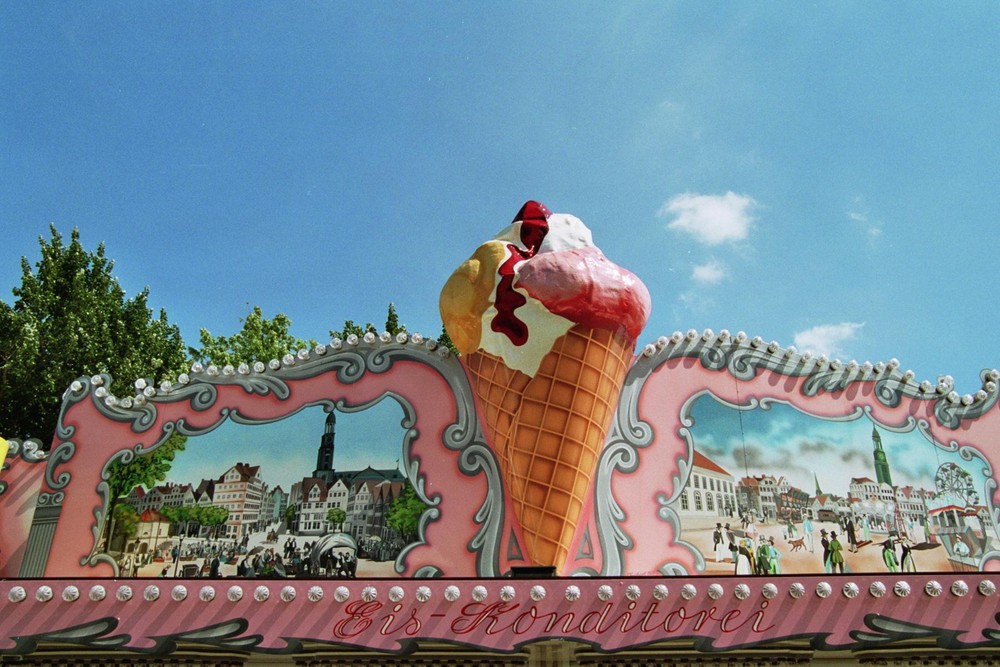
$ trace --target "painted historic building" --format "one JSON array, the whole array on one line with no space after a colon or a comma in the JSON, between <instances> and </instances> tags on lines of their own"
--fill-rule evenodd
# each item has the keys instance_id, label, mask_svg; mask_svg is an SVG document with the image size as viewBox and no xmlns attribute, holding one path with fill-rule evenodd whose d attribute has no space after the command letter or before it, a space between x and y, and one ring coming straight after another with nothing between
<instances>
[{"instance_id":1,"label":"painted historic building","mask_svg":"<svg viewBox=\"0 0 1000 667\"><path fill-rule=\"evenodd\" d=\"M345 532L357 539L390 537L386 534L385 516L389 506L401 491L405 478L398 469L375 469L370 466L360 470L337 470L335 466L336 446L336 415L332 410L326 418L323 431L317 451L317 466L311 475L294 484L287 503L293 513L292 534L310 536L321 535L331 532ZM343 513L343 520L337 524L328 520L332 509Z\"/></svg>"},{"instance_id":2,"label":"painted historic building","mask_svg":"<svg viewBox=\"0 0 1000 667\"><path fill-rule=\"evenodd\" d=\"M730 473L707 457L696 450L693 456L693 463L688 481L681 493L677 503L679 515L693 517L734 517L737 505L735 479Z\"/></svg>"}]
</instances>

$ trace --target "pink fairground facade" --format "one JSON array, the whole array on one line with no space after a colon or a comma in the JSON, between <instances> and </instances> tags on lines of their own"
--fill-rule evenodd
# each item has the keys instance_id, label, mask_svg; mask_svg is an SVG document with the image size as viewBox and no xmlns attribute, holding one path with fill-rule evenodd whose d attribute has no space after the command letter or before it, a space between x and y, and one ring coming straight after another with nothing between
<instances>
[{"instance_id":1,"label":"pink fairground facade","mask_svg":"<svg viewBox=\"0 0 1000 667\"><path fill-rule=\"evenodd\" d=\"M943 655L971 660L998 649L997 586L1000 561L995 474L1000 453L997 372L984 371L981 391L961 397L947 381L923 383L896 365L828 362L741 335L694 331L662 338L640 349L629 371L566 564L556 573L533 567L459 360L436 342L405 334L335 342L254 367L196 367L176 383L155 387L137 381L135 397L112 397L108 376L81 377L67 389L55 440L45 455L38 442L11 440L0 482L0 658L30 662L201 661L207 664L346 664L395 660L426 664L659 664L669 655L724 661L738 657L773 660L858 661L866 656ZM122 487L120 470L135 459L176 445L168 478ZM361 420L388 405L394 422L384 430Z\"/></svg>"}]
</instances>

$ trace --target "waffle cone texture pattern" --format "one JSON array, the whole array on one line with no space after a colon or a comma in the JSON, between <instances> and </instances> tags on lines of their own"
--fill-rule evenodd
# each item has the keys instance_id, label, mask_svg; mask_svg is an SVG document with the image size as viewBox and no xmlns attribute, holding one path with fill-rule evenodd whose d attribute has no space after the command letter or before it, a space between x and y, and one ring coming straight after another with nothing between
<instances>
[{"instance_id":1,"label":"waffle cone texture pattern","mask_svg":"<svg viewBox=\"0 0 1000 667\"><path fill-rule=\"evenodd\" d=\"M572 540L635 348L622 333L576 325L559 338L542 362L534 378L508 367L500 358L481 350L463 357L490 441L499 459L503 480L522 530L525 555L532 564L554 566L560 572L567 559Z\"/></svg>"}]
</instances>

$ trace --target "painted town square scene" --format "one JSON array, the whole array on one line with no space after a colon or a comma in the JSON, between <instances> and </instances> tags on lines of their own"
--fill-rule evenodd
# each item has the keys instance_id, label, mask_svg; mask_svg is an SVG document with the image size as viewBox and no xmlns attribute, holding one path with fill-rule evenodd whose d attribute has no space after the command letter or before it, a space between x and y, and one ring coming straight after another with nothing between
<instances>
[{"instance_id":1,"label":"painted town square scene","mask_svg":"<svg viewBox=\"0 0 1000 667\"><path fill-rule=\"evenodd\" d=\"M395 576L393 564L406 545L416 539L421 517L426 507L403 472L401 410L393 400L385 400L359 414L347 414L317 406L272 424L250 425L227 422L208 434L187 438L172 436L140 464L146 475L131 476L112 465L111 481L142 479L144 483L117 485L100 547L117 562L122 577L372 577Z\"/></svg>"},{"instance_id":2,"label":"painted town square scene","mask_svg":"<svg viewBox=\"0 0 1000 667\"><path fill-rule=\"evenodd\" d=\"M1000 542L987 502L988 464L971 449L937 444L915 424L895 429L873 423L866 415L835 422L814 417L779 402L751 409L738 409L704 394L691 405L693 450L687 479L670 504L681 524L681 539L702 554L704 574L767 575L790 573L847 573L977 571L985 555L996 550Z\"/></svg>"}]
</instances>

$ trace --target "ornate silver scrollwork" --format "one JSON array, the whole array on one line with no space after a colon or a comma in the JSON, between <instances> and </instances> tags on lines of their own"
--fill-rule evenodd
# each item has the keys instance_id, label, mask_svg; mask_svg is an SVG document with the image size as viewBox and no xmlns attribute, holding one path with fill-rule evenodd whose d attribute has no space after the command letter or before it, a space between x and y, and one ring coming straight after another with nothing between
<instances>
[{"instance_id":1,"label":"ornate silver scrollwork","mask_svg":"<svg viewBox=\"0 0 1000 667\"><path fill-rule=\"evenodd\" d=\"M471 389L458 359L437 349L436 345L416 336L388 341L376 339L285 356L283 362L271 363L271 371L259 364L252 373L248 367L221 373L210 367L207 372L199 366L177 383L165 386L159 391L146 389L139 401L106 400L111 377L80 378L65 394L63 415L70 405L90 397L102 415L111 420L130 424L134 433L148 432L157 422L158 404L187 402L195 412L217 411L216 418L195 426L183 418L163 424L153 445L136 444L114 453L103 467L97 491L103 502L95 511L94 546L82 563L91 565L107 562L97 550L109 497L109 467L113 462L128 463L136 456L153 451L175 433L187 436L205 435L228 420L242 424L260 424L281 420L307 407L319 405L345 412L361 411L388 396L395 400L403 410L402 464L419 498L429 507L420 521L417 540L401 553L395 568L401 572L408 554L425 543L425 528L440 518L440 497L428 495L419 460L411 455L411 445L418 433L419 416L415 407L402 396L391 391L364 405L352 405L343 400L320 400L273 418L262 420L249 417L233 407L219 404L219 386L240 386L249 394L288 399L291 395L290 382L333 372L342 385L354 384L368 373L387 373L397 361L411 361L433 368L447 383L456 400L456 420L444 429L443 445L459 453L459 470L467 476L485 475L489 491L474 517L480 526L470 545L476 549L478 571L484 576L498 576L500 540L504 506L499 471L493 453L486 445L478 424ZM53 452L46 477L53 489L63 489L70 479L68 472L55 473L55 468L75 455L74 429L63 425L60 415L60 442ZM441 576L440 568L422 567L419 576ZM97 387L106 388L97 396Z\"/></svg>"}]
</instances>

